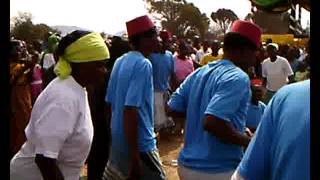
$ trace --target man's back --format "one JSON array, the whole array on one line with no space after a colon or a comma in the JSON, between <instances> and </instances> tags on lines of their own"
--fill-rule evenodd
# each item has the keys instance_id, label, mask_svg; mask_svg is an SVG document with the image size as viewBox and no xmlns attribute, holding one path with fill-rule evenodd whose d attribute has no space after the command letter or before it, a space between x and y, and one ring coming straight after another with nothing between
<instances>
[{"instance_id":1,"label":"man's back","mask_svg":"<svg viewBox=\"0 0 320 180\"><path fill-rule=\"evenodd\" d=\"M150 60L152 64L153 74L154 89L157 91L165 92L169 87L169 79L170 75L174 74L175 69L175 65L172 53L168 51L167 50L164 54L160 53L152 53L150 56Z\"/></svg>"},{"instance_id":2,"label":"man's back","mask_svg":"<svg viewBox=\"0 0 320 180\"><path fill-rule=\"evenodd\" d=\"M130 51L117 59L113 68L108 86L106 101L111 104L112 110L111 130L112 134L112 147L124 153L128 153L128 146L124 134L123 113L125 106L137 107L138 111L138 129L139 133L138 140L139 151L142 152L153 150L155 149L155 136L153 128L153 96L152 69L152 65L140 52L134 51Z\"/></svg>"},{"instance_id":3,"label":"man's back","mask_svg":"<svg viewBox=\"0 0 320 180\"><path fill-rule=\"evenodd\" d=\"M241 159L242 153L242 149L240 146L224 143L219 139L204 129L204 120L206 114L213 115L230 122L238 131L244 132L245 119L247 108L247 104L250 98L250 85L248 76L241 70L234 65L231 61L225 60L220 60L212 63L197 70L187 78L173 95L169 103L171 109L182 112L185 111L187 116L185 133L185 144L180 154L179 161L182 165L191 168L214 173L228 171L236 168Z\"/></svg>"},{"instance_id":4,"label":"man's back","mask_svg":"<svg viewBox=\"0 0 320 180\"><path fill-rule=\"evenodd\" d=\"M302 82L289 85L279 90L278 92L270 102L266 109L259 127L254 138L250 144L242 161L238 168L238 170L241 176L246 179L268 179L275 180L310 179L310 96L310 81L308 80Z\"/></svg>"}]
</instances>

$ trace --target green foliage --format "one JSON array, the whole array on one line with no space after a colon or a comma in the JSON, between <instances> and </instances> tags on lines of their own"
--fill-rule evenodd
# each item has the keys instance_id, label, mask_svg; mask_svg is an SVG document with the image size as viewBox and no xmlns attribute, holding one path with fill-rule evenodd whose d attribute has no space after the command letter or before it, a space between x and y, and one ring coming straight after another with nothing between
<instances>
[{"instance_id":1,"label":"green foliage","mask_svg":"<svg viewBox=\"0 0 320 180\"><path fill-rule=\"evenodd\" d=\"M18 16L16 16L11 19L12 23L12 25L10 31L10 36L24 41L28 43L33 43L34 41L43 40L47 40L48 34L50 32L54 32L52 33L58 32L45 24L33 24L32 19L32 15L31 13L23 12L24 13L20 12L19 11Z\"/></svg>"},{"instance_id":2,"label":"green foliage","mask_svg":"<svg viewBox=\"0 0 320 180\"><path fill-rule=\"evenodd\" d=\"M237 15L231 10L230 9L226 9L222 8L223 9L218 9L217 12L212 12L211 15L211 19L220 27L224 34L225 34L228 28L231 24L233 22L238 19Z\"/></svg>"},{"instance_id":3,"label":"green foliage","mask_svg":"<svg viewBox=\"0 0 320 180\"><path fill-rule=\"evenodd\" d=\"M190 38L194 36L195 34L199 34L201 38L205 38L204 37L208 30L209 24L209 19L205 14L201 13L199 9L191 3L188 3L184 0L145 0L149 6L148 8L149 12L154 14L155 16L160 15L159 19L163 28L168 30L179 37L185 37Z\"/></svg>"}]
</instances>

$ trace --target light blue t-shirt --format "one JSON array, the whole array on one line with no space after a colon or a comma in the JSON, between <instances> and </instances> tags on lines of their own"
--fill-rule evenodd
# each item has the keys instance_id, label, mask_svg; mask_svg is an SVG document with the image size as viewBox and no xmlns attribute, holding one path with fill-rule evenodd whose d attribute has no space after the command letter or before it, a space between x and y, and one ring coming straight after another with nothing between
<instances>
[{"instance_id":1,"label":"light blue t-shirt","mask_svg":"<svg viewBox=\"0 0 320 180\"><path fill-rule=\"evenodd\" d=\"M158 53L152 53L149 58L152 64L153 68L153 77L154 87L155 91L164 92L168 90L169 86L169 79L172 74L174 74L175 70L175 65L172 53L170 51L166 51L164 54Z\"/></svg>"},{"instance_id":2,"label":"light blue t-shirt","mask_svg":"<svg viewBox=\"0 0 320 180\"><path fill-rule=\"evenodd\" d=\"M247 180L300 180L306 180L310 179L310 80L305 81L285 86L278 91L272 99L266 108L260 124L257 129L256 134L250 143L242 161L238 168L239 174Z\"/></svg>"},{"instance_id":3,"label":"light blue t-shirt","mask_svg":"<svg viewBox=\"0 0 320 180\"><path fill-rule=\"evenodd\" d=\"M245 128L246 116L248 103L251 98L250 83L248 75L228 60L218 60L198 69L190 75L187 78L180 86L172 96L168 104L172 110L180 112L186 112L185 142L179 156L178 163L192 169L212 173L224 172L236 169L236 168L242 157L243 153L242 147L237 145L225 143L204 129L204 122L205 114L210 114L229 122L240 132L244 132Z\"/></svg>"},{"instance_id":4,"label":"light blue t-shirt","mask_svg":"<svg viewBox=\"0 0 320 180\"><path fill-rule=\"evenodd\" d=\"M123 119L124 106L132 106L138 108L138 146L140 152L147 152L156 149L156 142L154 130L153 107L154 100L152 76L152 66L149 60L144 57L140 52L134 51L130 51L117 59L114 65L110 78L107 90L107 93L105 101L111 104L112 110L111 128L112 138L112 148L123 153L128 153L128 146L124 131Z\"/></svg>"},{"instance_id":5,"label":"light blue t-shirt","mask_svg":"<svg viewBox=\"0 0 320 180\"><path fill-rule=\"evenodd\" d=\"M250 102L248 109L247 116L246 126L250 128L257 128L261 120L261 118L263 114L264 110L266 106L263 102L259 101L258 104L258 106L253 104Z\"/></svg>"}]
</instances>

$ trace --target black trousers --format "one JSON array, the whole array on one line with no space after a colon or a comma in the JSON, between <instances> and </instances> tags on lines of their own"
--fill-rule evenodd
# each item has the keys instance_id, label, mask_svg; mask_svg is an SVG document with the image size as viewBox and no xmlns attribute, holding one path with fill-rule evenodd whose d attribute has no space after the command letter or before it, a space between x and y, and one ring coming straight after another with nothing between
<instances>
[{"instance_id":1,"label":"black trousers","mask_svg":"<svg viewBox=\"0 0 320 180\"><path fill-rule=\"evenodd\" d=\"M104 170L108 160L109 156L109 149L111 140L110 129L106 125L100 124L96 124L96 127L94 127L94 135L92 144L90 152L87 160L88 180L99 180L102 178Z\"/></svg>"},{"instance_id":2,"label":"black trousers","mask_svg":"<svg viewBox=\"0 0 320 180\"><path fill-rule=\"evenodd\" d=\"M93 124L94 132L93 140L90 152L87 160L88 180L101 180L106 165L108 161L110 148L111 144L111 134L110 123L107 119L107 113L105 107L105 101L104 101L106 93L106 89L108 80L108 75L107 75L105 83L100 84L94 87L91 92L89 98L91 112Z\"/></svg>"}]
</instances>

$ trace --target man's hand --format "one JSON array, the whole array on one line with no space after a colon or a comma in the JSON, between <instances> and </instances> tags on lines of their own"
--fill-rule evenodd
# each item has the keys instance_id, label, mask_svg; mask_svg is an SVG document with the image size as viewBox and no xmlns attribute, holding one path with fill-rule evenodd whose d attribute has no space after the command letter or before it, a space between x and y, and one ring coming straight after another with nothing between
<instances>
[{"instance_id":1,"label":"man's hand","mask_svg":"<svg viewBox=\"0 0 320 180\"><path fill-rule=\"evenodd\" d=\"M179 112L172 110L166 103L165 105L165 111L166 115L171 117L174 118L184 118L186 117L186 113L184 112Z\"/></svg>"},{"instance_id":2,"label":"man's hand","mask_svg":"<svg viewBox=\"0 0 320 180\"><path fill-rule=\"evenodd\" d=\"M248 146L249 143L251 139L250 137L242 133L235 129L231 123L224 120L218 118L218 117L211 115L207 115L205 116L204 125L204 130L208 131L221 140L225 143L229 143L243 146L244 147Z\"/></svg>"},{"instance_id":3,"label":"man's hand","mask_svg":"<svg viewBox=\"0 0 320 180\"><path fill-rule=\"evenodd\" d=\"M253 137L254 133L253 134L249 128L246 128L245 130L245 134L251 138Z\"/></svg>"},{"instance_id":4,"label":"man's hand","mask_svg":"<svg viewBox=\"0 0 320 180\"><path fill-rule=\"evenodd\" d=\"M50 158L46 157L41 154L36 154L35 161L35 162L39 169L43 178L43 180L63 180L65 179L62 173L57 164L57 160L55 159Z\"/></svg>"}]
</instances>

